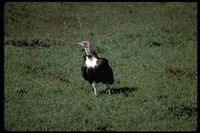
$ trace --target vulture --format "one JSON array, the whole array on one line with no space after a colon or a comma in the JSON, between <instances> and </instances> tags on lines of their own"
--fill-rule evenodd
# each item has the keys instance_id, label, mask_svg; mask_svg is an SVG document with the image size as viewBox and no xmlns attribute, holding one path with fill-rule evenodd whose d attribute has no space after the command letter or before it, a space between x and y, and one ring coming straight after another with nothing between
<instances>
[{"instance_id":1,"label":"vulture","mask_svg":"<svg viewBox=\"0 0 200 133\"><path fill-rule=\"evenodd\" d=\"M107 86L106 92L107 92L110 94L112 90L109 85L112 85L114 81L113 74L113 72L109 64L107 59L105 58L99 58L95 52L90 52L90 42L88 41L81 41L83 42L76 43L84 48L86 53L83 57L83 65L82 63L81 69L82 75L85 80L89 82L94 90L94 95L97 96L96 88L96 84L101 82L102 83L106 84Z\"/></svg>"}]
</instances>

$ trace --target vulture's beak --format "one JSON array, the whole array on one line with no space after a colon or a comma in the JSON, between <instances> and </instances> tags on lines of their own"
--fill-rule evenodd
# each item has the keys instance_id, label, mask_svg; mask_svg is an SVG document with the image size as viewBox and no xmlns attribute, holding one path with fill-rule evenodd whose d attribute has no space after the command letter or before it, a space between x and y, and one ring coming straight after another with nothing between
<instances>
[{"instance_id":1,"label":"vulture's beak","mask_svg":"<svg viewBox=\"0 0 200 133\"><path fill-rule=\"evenodd\" d=\"M81 45L80 41L79 43L77 43L75 44Z\"/></svg>"}]
</instances>

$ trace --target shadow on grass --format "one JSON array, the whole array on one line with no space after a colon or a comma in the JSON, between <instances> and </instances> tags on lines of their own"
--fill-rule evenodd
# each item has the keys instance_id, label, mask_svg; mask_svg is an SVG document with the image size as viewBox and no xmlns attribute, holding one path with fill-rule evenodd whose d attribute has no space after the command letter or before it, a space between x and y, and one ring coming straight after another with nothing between
<instances>
[{"instance_id":1,"label":"shadow on grass","mask_svg":"<svg viewBox=\"0 0 200 133\"><path fill-rule=\"evenodd\" d=\"M123 95L128 96L128 93L135 91L137 91L137 88L131 87L121 87L119 88L112 88L111 94L125 94ZM108 93L106 90L105 91L101 91L100 94L104 94Z\"/></svg>"}]
</instances>

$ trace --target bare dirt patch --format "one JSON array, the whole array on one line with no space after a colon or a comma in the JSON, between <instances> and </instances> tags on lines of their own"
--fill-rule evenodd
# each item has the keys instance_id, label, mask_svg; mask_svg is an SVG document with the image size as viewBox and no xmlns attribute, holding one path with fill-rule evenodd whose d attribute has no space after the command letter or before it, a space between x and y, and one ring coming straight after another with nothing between
<instances>
[{"instance_id":1,"label":"bare dirt patch","mask_svg":"<svg viewBox=\"0 0 200 133\"><path fill-rule=\"evenodd\" d=\"M9 40L4 43L6 45L12 45L18 47L22 47L30 49L41 48L46 48L50 47L50 44L47 42L42 41L38 39L34 39L28 42L26 41L21 41Z\"/></svg>"}]
</instances>

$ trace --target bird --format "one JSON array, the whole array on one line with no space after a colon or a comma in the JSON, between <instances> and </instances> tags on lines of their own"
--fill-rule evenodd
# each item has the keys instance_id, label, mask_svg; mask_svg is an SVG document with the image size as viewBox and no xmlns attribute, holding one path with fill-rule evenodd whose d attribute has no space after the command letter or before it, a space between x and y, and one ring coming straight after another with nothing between
<instances>
[{"instance_id":1,"label":"bird","mask_svg":"<svg viewBox=\"0 0 200 133\"><path fill-rule=\"evenodd\" d=\"M97 96L96 85L97 84L101 82L102 83L107 85L106 92L108 92L110 95L112 90L110 86L111 85L114 83L113 73L112 69L109 64L108 60L105 58L100 58L98 57L96 52L90 52L90 45L91 45L89 41L81 41L83 42L75 43L81 46L85 49L85 54L83 57L83 62L81 68L81 73L84 79L90 83L94 91L94 95Z\"/></svg>"}]
</instances>

